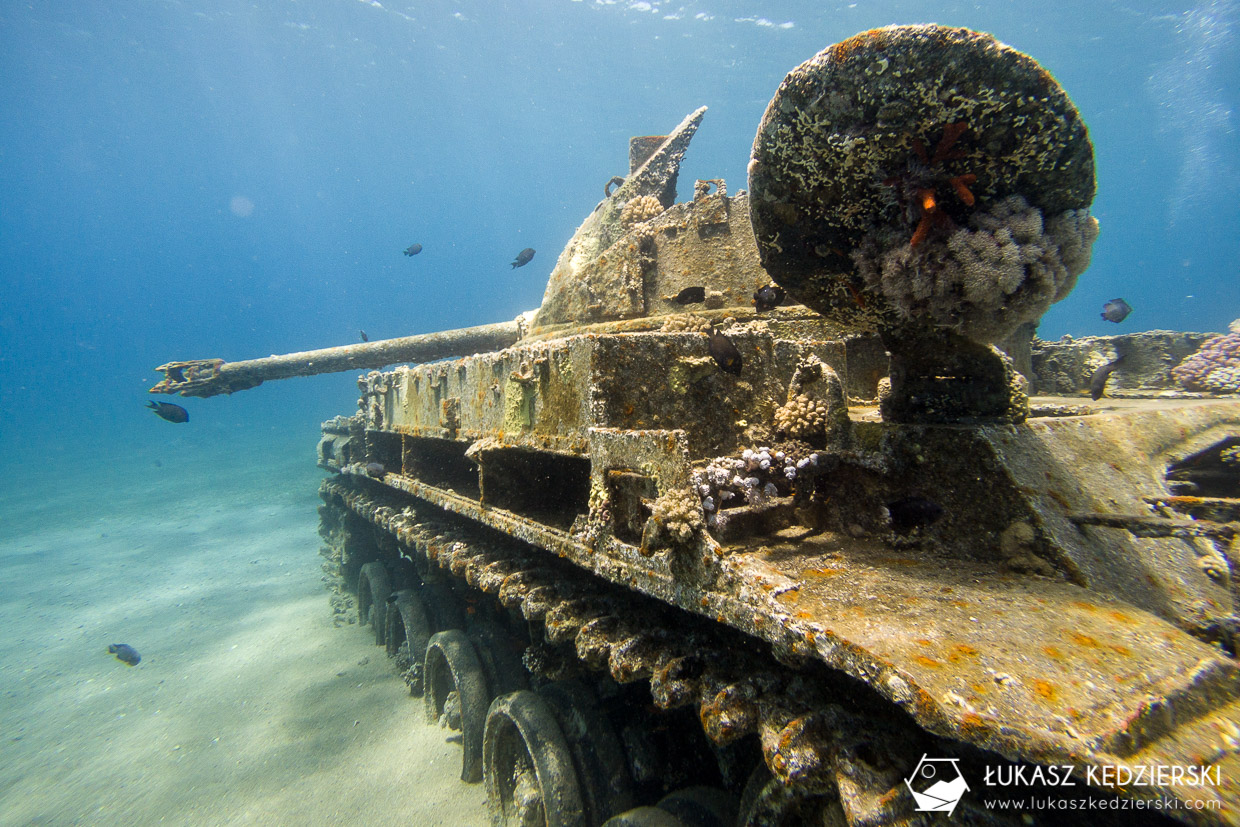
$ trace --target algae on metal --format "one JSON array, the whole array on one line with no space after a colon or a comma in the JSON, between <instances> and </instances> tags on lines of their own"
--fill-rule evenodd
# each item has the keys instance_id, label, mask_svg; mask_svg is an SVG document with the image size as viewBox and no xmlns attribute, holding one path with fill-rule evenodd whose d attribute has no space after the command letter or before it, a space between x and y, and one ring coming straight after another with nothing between
<instances>
[{"instance_id":1,"label":"algae on metal","mask_svg":"<svg viewBox=\"0 0 1240 827\"><path fill-rule=\"evenodd\" d=\"M970 186L979 207L1019 194L1048 217L1089 207L1095 193L1093 153L1083 121L1061 87L1032 59L982 33L928 25L874 29L832 46L789 73L767 110L755 141L750 168L752 218L764 266L794 297L834 319L868 326L893 313L885 301L859 278L851 255L877 228L899 230L906 244L913 230L893 193L895 181L918 161L918 144L931 153L948 125L963 124L968 128L950 156L939 161L953 173L977 176ZM969 210L946 194L941 197L951 218L960 225Z\"/></svg>"}]
</instances>

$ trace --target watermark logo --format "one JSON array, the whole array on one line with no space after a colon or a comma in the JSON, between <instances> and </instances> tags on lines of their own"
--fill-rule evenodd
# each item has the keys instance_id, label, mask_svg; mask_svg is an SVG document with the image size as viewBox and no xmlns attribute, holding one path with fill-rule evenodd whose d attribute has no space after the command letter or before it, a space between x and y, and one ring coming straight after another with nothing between
<instances>
[{"instance_id":1,"label":"watermark logo","mask_svg":"<svg viewBox=\"0 0 1240 827\"><path fill-rule=\"evenodd\" d=\"M1027 813L1040 811L1149 810L1199 810L1222 811L1225 798L1215 789L1224 786L1220 764L1201 766L1123 764L1107 765L1039 765L1010 762L986 767L980 804L983 809ZM971 790L959 766L960 758L932 758L924 754L904 783L914 798L916 811L946 813L950 818L965 794ZM1092 790L1075 796L1066 790L1057 795L1058 788L1077 787L1078 781L1073 774L1081 776ZM1201 790L1197 798L1186 795L1192 787Z\"/></svg>"},{"instance_id":2,"label":"watermark logo","mask_svg":"<svg viewBox=\"0 0 1240 827\"><path fill-rule=\"evenodd\" d=\"M970 789L959 767L957 758L930 758L925 753L911 774L904 782L916 801L916 810L924 812L945 812L950 816L965 792Z\"/></svg>"}]
</instances>

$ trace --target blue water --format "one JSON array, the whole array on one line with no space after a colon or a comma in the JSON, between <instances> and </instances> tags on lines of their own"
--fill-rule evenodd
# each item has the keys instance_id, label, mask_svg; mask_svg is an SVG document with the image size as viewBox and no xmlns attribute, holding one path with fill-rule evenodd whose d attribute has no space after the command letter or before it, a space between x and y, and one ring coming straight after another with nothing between
<instances>
[{"instance_id":1,"label":"blue water","mask_svg":"<svg viewBox=\"0 0 1240 827\"><path fill-rule=\"evenodd\" d=\"M685 163L681 181L722 176L739 190L759 117L786 72L827 45L873 25L931 21L985 30L1038 58L1063 84L1086 118L1096 148L1101 239L1075 293L1045 316L1043 338L1157 328L1219 330L1240 314L1240 144L1235 117L1240 92L1237 2L1055 2L655 3L634 2L424 3L331 0L171 2L145 0L122 5L73 2L0 6L0 400L3 455L46 455L80 444L126 451L169 440L224 439L299 428L311 435L319 419L352 409L351 376L304 379L191 405L194 433L173 429L141 410L154 366L170 359L212 357L233 360L354 341L360 328L375 338L507 320L539 303L551 264L612 176L625 172L627 137L667 131L699 104L711 107ZM1123 295L1137 309L1121 329L1099 320L1102 301ZM513 271L511 258L527 245L539 251L532 265ZM414 259L399 254L415 240L426 249Z\"/></svg>"}]
</instances>

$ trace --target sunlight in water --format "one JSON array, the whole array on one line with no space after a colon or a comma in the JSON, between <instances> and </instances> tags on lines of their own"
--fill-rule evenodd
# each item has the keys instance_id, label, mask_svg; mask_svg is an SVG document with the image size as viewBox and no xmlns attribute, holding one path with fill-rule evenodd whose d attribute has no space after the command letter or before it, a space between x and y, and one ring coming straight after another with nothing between
<instances>
[{"instance_id":1,"label":"sunlight in water","mask_svg":"<svg viewBox=\"0 0 1240 827\"><path fill-rule=\"evenodd\" d=\"M231 212L236 216L242 218L249 217L253 212L255 208L254 202L247 197L240 195L234 195L230 201L229 207Z\"/></svg>"}]
</instances>

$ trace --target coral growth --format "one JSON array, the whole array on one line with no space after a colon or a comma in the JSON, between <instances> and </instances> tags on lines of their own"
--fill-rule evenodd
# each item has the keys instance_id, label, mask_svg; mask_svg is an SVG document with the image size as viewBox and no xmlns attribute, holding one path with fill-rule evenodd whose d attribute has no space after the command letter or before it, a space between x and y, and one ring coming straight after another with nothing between
<instances>
[{"instance_id":1,"label":"coral growth","mask_svg":"<svg viewBox=\"0 0 1240 827\"><path fill-rule=\"evenodd\" d=\"M1037 554L1036 531L1029 522L1021 520L1012 522L1003 532L1000 537L1000 550L1006 568L1016 572L1037 574L1044 576L1053 576L1056 572L1051 564Z\"/></svg>"},{"instance_id":2,"label":"coral growth","mask_svg":"<svg viewBox=\"0 0 1240 827\"><path fill-rule=\"evenodd\" d=\"M830 443L838 447L848 440L851 430L843 384L835 370L815 354L810 354L799 362L790 382L785 404L774 413L774 431L793 440L805 442L816 448L826 448Z\"/></svg>"},{"instance_id":3,"label":"coral growth","mask_svg":"<svg viewBox=\"0 0 1240 827\"><path fill-rule=\"evenodd\" d=\"M631 239L643 255L654 255L654 250L653 244L656 235L653 229L643 223L641 223L632 228L631 235Z\"/></svg>"},{"instance_id":4,"label":"coral growth","mask_svg":"<svg viewBox=\"0 0 1240 827\"><path fill-rule=\"evenodd\" d=\"M768 502L771 498L791 496L802 486L812 486L813 478L825 470L828 463L805 442L789 441L777 445L746 448L739 457L733 456L717 457L704 467L693 470L693 484L701 500L701 509L707 513L707 526L713 529L720 528L727 522L727 509L748 505L755 506Z\"/></svg>"},{"instance_id":5,"label":"coral growth","mask_svg":"<svg viewBox=\"0 0 1240 827\"><path fill-rule=\"evenodd\" d=\"M652 509L649 535L643 545L652 548L668 545L683 545L690 542L703 525L702 506L700 499L694 496L692 491L681 489L674 489L655 500Z\"/></svg>"},{"instance_id":6,"label":"coral growth","mask_svg":"<svg viewBox=\"0 0 1240 827\"><path fill-rule=\"evenodd\" d=\"M1089 263L1091 247L1099 228L1087 210L1068 210L1044 221L1042 212L1017 195L999 200L988 209L975 212L969 218L970 228L961 228L943 238L927 238L919 244L894 244L879 234L871 234L853 254L853 260L868 289L882 295L901 318L924 319L982 343L1000 341L1024 322L1039 320L1050 304L1066 296Z\"/></svg>"},{"instance_id":7,"label":"coral growth","mask_svg":"<svg viewBox=\"0 0 1240 827\"><path fill-rule=\"evenodd\" d=\"M662 213L664 209L661 203L656 197L649 195L644 195L628 200L622 209L620 219L622 227L626 229L655 217Z\"/></svg>"},{"instance_id":8,"label":"coral growth","mask_svg":"<svg viewBox=\"0 0 1240 827\"><path fill-rule=\"evenodd\" d=\"M672 333L677 332L688 332L709 334L713 326L708 319L692 314L678 314L667 317L661 328L662 332Z\"/></svg>"},{"instance_id":9,"label":"coral growth","mask_svg":"<svg viewBox=\"0 0 1240 827\"><path fill-rule=\"evenodd\" d=\"M948 255L943 243L980 210L993 209L1011 195L1021 195L1047 218L1044 233L1071 250L1059 250L1060 264L1075 276L1083 269L1094 226L1082 211L1092 203L1095 188L1093 151L1085 124L1066 93L1037 62L981 33L932 25L881 28L824 51L788 74L767 110L755 141L750 168L750 211L763 268L795 299L844 325L881 326L905 311L866 284L849 254L869 240L872 261L900 246L909 270ZM934 284L921 286L926 295L908 297L906 303L927 305ZM955 327L958 318L945 311L935 323ZM1073 222L1083 226L1074 233L1053 224ZM1030 316L1039 302L1029 301L1019 315ZM1062 296L1070 281L1045 292ZM946 306L947 285L935 303ZM966 258L975 259L987 251L967 251ZM965 304L964 313L986 314ZM880 273L884 263L875 260L871 268Z\"/></svg>"},{"instance_id":10,"label":"coral growth","mask_svg":"<svg viewBox=\"0 0 1240 827\"><path fill-rule=\"evenodd\" d=\"M1186 390L1219 393L1240 393L1240 319L1229 326L1230 332L1206 340L1196 352L1185 359L1172 370L1172 375Z\"/></svg>"},{"instance_id":11,"label":"coral growth","mask_svg":"<svg viewBox=\"0 0 1240 827\"><path fill-rule=\"evenodd\" d=\"M905 173L885 180L884 184L895 188L896 197L905 211L908 223L916 226L909 241L910 247L917 247L935 230L949 232L955 228L955 223L941 205L944 192L950 190L954 192L956 200L968 208L974 205L975 197L969 187L976 182L977 176L972 173L953 175L944 167L945 161L964 159L965 153L954 146L968 128L964 121L959 121L946 125L932 155L928 153L920 137L912 139L914 155L908 162Z\"/></svg>"},{"instance_id":12,"label":"coral growth","mask_svg":"<svg viewBox=\"0 0 1240 827\"><path fill-rule=\"evenodd\" d=\"M825 435L827 416L827 406L825 402L812 399L807 395L801 394L792 399L786 404L778 409L775 414L775 429L791 438L810 441L815 437L821 440Z\"/></svg>"}]
</instances>

